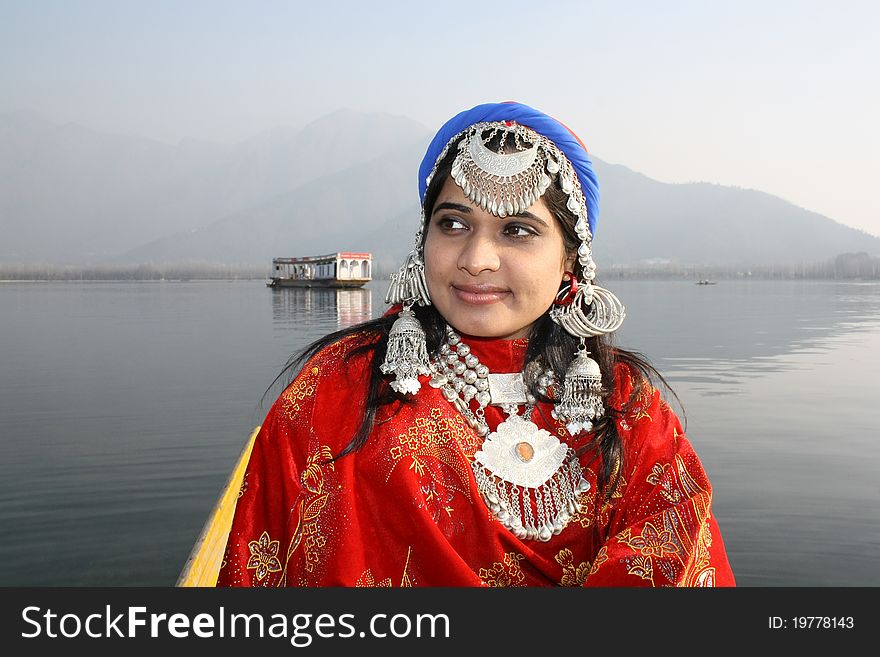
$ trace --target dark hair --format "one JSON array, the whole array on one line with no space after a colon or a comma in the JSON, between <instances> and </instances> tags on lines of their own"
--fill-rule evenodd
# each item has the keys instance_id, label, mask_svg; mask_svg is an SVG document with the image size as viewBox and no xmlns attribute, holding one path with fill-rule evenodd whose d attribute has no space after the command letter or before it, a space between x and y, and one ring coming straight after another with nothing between
<instances>
[{"instance_id":1,"label":"dark hair","mask_svg":"<svg viewBox=\"0 0 880 657\"><path fill-rule=\"evenodd\" d=\"M587 348L600 366L603 384L603 396L607 398L616 387L616 363L626 364L634 380L633 394L618 409L607 405L604 417L595 422L589 440L574 446L580 455L592 450L601 461L597 482L605 500L610 500L618 485L623 470L621 440L616 428L618 419L630 413L644 387L655 379L671 391L665 380L643 355L614 346L611 334L587 339ZM312 343L301 352L293 356L272 385L286 373L300 370L306 361L328 346L344 338L354 338L353 346L346 353L345 359L365 353L370 356L370 373L364 416L357 432L334 460L355 452L364 446L370 435L378 408L391 403L409 404L415 401L392 390L387 377L379 369L387 348L389 331L396 317L382 317L333 332ZM546 313L531 326L525 363L541 360L542 366L551 368L561 380L575 354L579 341L550 319ZM567 196L555 180L542 197L561 227L567 254L574 254L581 243L574 230L576 218L566 207ZM428 352L436 354L445 337L446 321L433 306L415 306L413 310L425 330ZM450 174L456 149L450 147L449 152L439 164L425 194L424 206L426 221L430 221L431 213L443 185ZM537 390L535 380L530 380L531 393L541 401L555 403ZM580 275L580 265L576 262L575 275Z\"/></svg>"}]
</instances>

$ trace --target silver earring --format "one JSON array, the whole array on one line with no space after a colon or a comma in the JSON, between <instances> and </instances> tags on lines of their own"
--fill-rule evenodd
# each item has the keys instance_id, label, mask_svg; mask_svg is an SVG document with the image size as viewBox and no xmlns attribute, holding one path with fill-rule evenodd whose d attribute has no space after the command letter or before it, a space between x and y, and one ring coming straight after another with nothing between
<instances>
[{"instance_id":1,"label":"silver earring","mask_svg":"<svg viewBox=\"0 0 880 657\"><path fill-rule=\"evenodd\" d=\"M422 388L417 376L431 374L426 344L426 335L420 323L411 310L412 302L403 308L390 331L384 362L379 367L384 374L394 373L395 379L390 385L392 389L401 394L415 394Z\"/></svg>"},{"instance_id":2,"label":"silver earring","mask_svg":"<svg viewBox=\"0 0 880 657\"><path fill-rule=\"evenodd\" d=\"M586 280L579 286L572 282L570 289L576 286L576 291L569 304L554 305L549 314L552 320L561 326L571 335L580 339L577 353L565 375L562 398L552 412L552 416L564 422L570 435L592 431L594 421L604 416L604 407L601 396L602 388L601 370L597 362L590 357L585 344L585 338L611 333L620 327L625 317L625 308L613 293L592 283L596 268L592 258L588 230L582 225L586 222L578 221L578 233L583 240L577 254Z\"/></svg>"},{"instance_id":3,"label":"silver earring","mask_svg":"<svg viewBox=\"0 0 880 657\"><path fill-rule=\"evenodd\" d=\"M552 320L564 328L570 335L580 338L587 338L612 333L620 327L625 318L625 307L613 293L592 283L595 277L596 265L592 258L590 233L585 221L580 218L575 228L582 241L578 249L578 259L583 273L584 281L579 285L572 301L566 305L555 305L549 313Z\"/></svg>"},{"instance_id":4,"label":"silver earring","mask_svg":"<svg viewBox=\"0 0 880 657\"><path fill-rule=\"evenodd\" d=\"M431 302L425 278L423 253L421 248L422 228L417 233L415 247L408 255L402 267L392 275L390 285L384 301L391 305L402 304L403 308L391 328L384 360L379 369L385 374L395 373L395 380L390 383L391 388L401 394L415 394L422 388L417 376L431 374L424 330L412 310L413 305L429 306Z\"/></svg>"},{"instance_id":5,"label":"silver earring","mask_svg":"<svg viewBox=\"0 0 880 657\"><path fill-rule=\"evenodd\" d=\"M421 246L422 236L422 228L417 232L415 245L399 270L391 275L390 284L385 297L385 303L390 305L403 304L416 304L422 306L432 305L426 282L423 251ZM424 214L421 219L424 226Z\"/></svg>"},{"instance_id":6,"label":"silver earring","mask_svg":"<svg viewBox=\"0 0 880 657\"><path fill-rule=\"evenodd\" d=\"M561 326L572 336L582 338L592 337L611 333L619 328L625 318L625 308L612 292L588 282L579 287L572 302L565 306L556 306L550 310L550 316L552 320Z\"/></svg>"},{"instance_id":7,"label":"silver earring","mask_svg":"<svg viewBox=\"0 0 880 657\"><path fill-rule=\"evenodd\" d=\"M564 422L569 433L573 436L583 431L588 433L593 427L593 421L604 416L604 407L601 396L602 384L601 372L598 363L590 357L585 345L585 339L581 338L578 353L566 372L564 380L562 398L551 413L552 416Z\"/></svg>"}]
</instances>

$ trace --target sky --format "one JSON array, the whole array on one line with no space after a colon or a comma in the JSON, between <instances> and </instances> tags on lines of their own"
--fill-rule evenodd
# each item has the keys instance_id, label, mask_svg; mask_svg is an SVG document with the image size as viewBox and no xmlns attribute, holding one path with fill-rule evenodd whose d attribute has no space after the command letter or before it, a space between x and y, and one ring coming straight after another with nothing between
<instances>
[{"instance_id":1,"label":"sky","mask_svg":"<svg viewBox=\"0 0 880 657\"><path fill-rule=\"evenodd\" d=\"M0 112L32 109L53 121L174 143L184 138L233 143L278 126L300 127L339 108L386 112L415 119L433 131L457 112L485 101L519 100L547 112L574 129L595 156L666 182L702 181L762 190L856 228L880 236L880 38L880 2L851 0L625 1L512 0L421 2L158 0L0 0Z\"/></svg>"}]
</instances>

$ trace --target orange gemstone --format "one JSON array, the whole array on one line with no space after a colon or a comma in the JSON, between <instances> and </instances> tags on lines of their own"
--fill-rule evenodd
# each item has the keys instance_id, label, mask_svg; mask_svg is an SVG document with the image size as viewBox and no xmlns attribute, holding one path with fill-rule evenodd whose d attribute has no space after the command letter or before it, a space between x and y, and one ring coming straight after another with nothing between
<instances>
[{"instance_id":1,"label":"orange gemstone","mask_svg":"<svg viewBox=\"0 0 880 657\"><path fill-rule=\"evenodd\" d=\"M522 461L527 463L531 461L534 455L534 448L529 443L525 442L521 442L516 445L516 450L519 457Z\"/></svg>"}]
</instances>

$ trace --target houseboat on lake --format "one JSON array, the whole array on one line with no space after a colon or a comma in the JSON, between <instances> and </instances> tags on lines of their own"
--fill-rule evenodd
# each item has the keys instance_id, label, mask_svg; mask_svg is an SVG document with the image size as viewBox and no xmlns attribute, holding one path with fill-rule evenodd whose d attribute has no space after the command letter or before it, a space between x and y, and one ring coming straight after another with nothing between
<instances>
[{"instance_id":1,"label":"houseboat on lake","mask_svg":"<svg viewBox=\"0 0 880 657\"><path fill-rule=\"evenodd\" d=\"M372 257L370 253L338 252L325 255L294 258L273 258L273 273L267 283L268 287L313 287L356 288L361 287L371 280L372 268Z\"/></svg>"}]
</instances>

